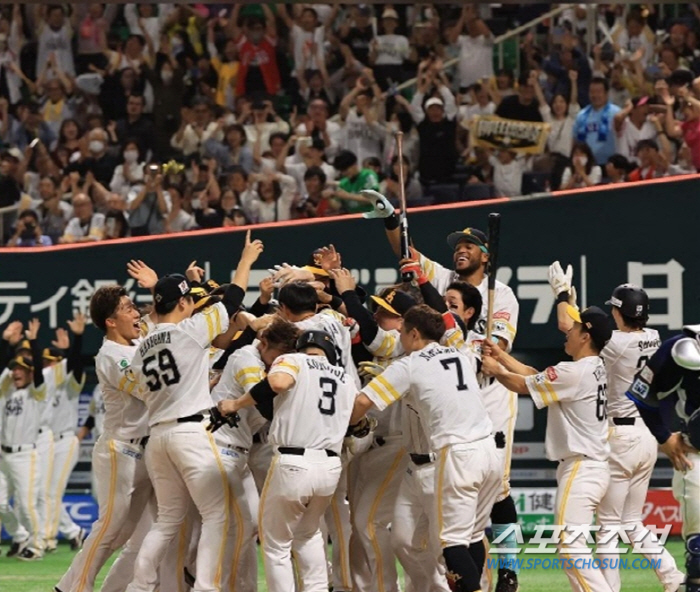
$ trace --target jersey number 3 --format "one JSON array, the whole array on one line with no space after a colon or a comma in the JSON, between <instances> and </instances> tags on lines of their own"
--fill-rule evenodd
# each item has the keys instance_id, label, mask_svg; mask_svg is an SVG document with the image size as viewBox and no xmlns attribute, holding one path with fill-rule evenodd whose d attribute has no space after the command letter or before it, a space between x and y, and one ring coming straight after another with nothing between
<instances>
[{"instance_id":1,"label":"jersey number 3","mask_svg":"<svg viewBox=\"0 0 700 592\"><path fill-rule=\"evenodd\" d=\"M169 349L163 349L156 355L151 356L143 360L143 372L148 378L146 384L152 392L162 389L164 384L168 386L179 383L181 376L174 358Z\"/></svg>"},{"instance_id":2,"label":"jersey number 3","mask_svg":"<svg viewBox=\"0 0 700 592\"><path fill-rule=\"evenodd\" d=\"M325 377L321 377L319 380L319 385L323 393L318 403L318 407L321 414L330 416L334 415L336 410L335 397L337 393L337 382L333 379Z\"/></svg>"}]
</instances>

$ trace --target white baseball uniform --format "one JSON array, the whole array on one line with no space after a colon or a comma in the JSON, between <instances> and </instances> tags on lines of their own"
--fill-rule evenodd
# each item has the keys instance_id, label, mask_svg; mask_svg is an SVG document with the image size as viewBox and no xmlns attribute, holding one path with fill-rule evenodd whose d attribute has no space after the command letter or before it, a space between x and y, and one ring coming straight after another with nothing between
<instances>
[{"instance_id":1,"label":"white baseball uniform","mask_svg":"<svg viewBox=\"0 0 700 592\"><path fill-rule=\"evenodd\" d=\"M147 411L142 402L132 396L137 386L131 363L139 342L127 346L105 338L95 360L96 373L101 388L104 407L104 430L93 448L92 469L95 477L99 516L82 548L57 586L61 592L92 592L97 574L113 553L127 542L133 533L153 492L144 461L144 443L148 433ZM130 571L119 557L113 565L108 578L114 573L122 576Z\"/></svg>"},{"instance_id":2,"label":"white baseball uniform","mask_svg":"<svg viewBox=\"0 0 700 592\"><path fill-rule=\"evenodd\" d=\"M435 481L435 502L430 520L437 528L437 535L442 548L463 545L467 546L482 539L499 484L498 463L491 422L486 411L470 361L454 348L432 343L393 364L361 390L380 411L411 392L423 427L428 435L431 451L437 455L437 477Z\"/></svg>"},{"instance_id":3,"label":"white baseball uniform","mask_svg":"<svg viewBox=\"0 0 700 592\"><path fill-rule=\"evenodd\" d=\"M369 450L353 459L349 466L348 496L350 501L352 528L350 544L352 575L355 589L359 592L398 592L399 586L391 532L395 505L408 460L402 436L402 405L396 405L384 410L371 409L369 415L377 420L373 444ZM374 339L366 349L375 356L374 362L386 367L393 361L404 355L398 331L378 328Z\"/></svg>"},{"instance_id":4,"label":"white baseball uniform","mask_svg":"<svg viewBox=\"0 0 700 592\"><path fill-rule=\"evenodd\" d=\"M13 491L14 504L18 520L29 534L29 548L39 555L43 549L43 539L40 532L41 526L36 508L40 475L38 469L38 460L36 447L42 410L45 403L46 387L43 383L37 388L32 382L26 388L16 389L12 380L12 371L7 368L0 373L0 398L4 399L4 408L2 416L0 471L4 473L9 490Z\"/></svg>"},{"instance_id":5,"label":"white baseball uniform","mask_svg":"<svg viewBox=\"0 0 700 592\"><path fill-rule=\"evenodd\" d=\"M536 407L548 409L545 447L548 460L558 461L555 524L570 527L589 527L611 479L608 460L610 450L607 439L606 403L606 367L598 356L588 356L572 362L562 362L540 373L525 377L526 385ZM586 546L585 537L578 536L575 541L562 541L559 552L563 559L569 560L566 571L573 591L590 590L609 592L610 588L600 570L589 567L576 568L574 561L580 557L581 549Z\"/></svg>"},{"instance_id":6,"label":"white baseball uniform","mask_svg":"<svg viewBox=\"0 0 700 592\"><path fill-rule=\"evenodd\" d=\"M70 517L62 504L63 496L71 473L77 462L79 453L79 443L76 432L78 421L78 411L79 397L85 382L85 374L83 373L81 382L77 382L73 373L67 372L67 360L62 360L50 368L53 372L51 393L47 399L47 406L51 411L49 424L53 437L53 457L51 477L47 492L48 521L47 542L55 539L59 531L68 540L78 537L81 529Z\"/></svg>"},{"instance_id":7,"label":"white baseball uniform","mask_svg":"<svg viewBox=\"0 0 700 592\"><path fill-rule=\"evenodd\" d=\"M341 367L332 365L323 357L299 353L280 356L270 368L269 375L284 373L294 378L294 384L289 390L276 396L274 400L274 413L268 437L276 452L261 495L259 516L261 545L268 588L269 592L293 592L295 586L291 555L294 547L299 573L305 592L328 592L328 582L325 557L325 543L321 535L320 521L338 485L341 473L340 454L357 391L354 381Z\"/></svg>"},{"instance_id":8,"label":"white baseball uniform","mask_svg":"<svg viewBox=\"0 0 700 592\"><path fill-rule=\"evenodd\" d=\"M54 374L51 368L43 368L44 383L46 387L46 396L45 403L42 408L39 431L36 443L38 480L36 510L40 526L40 547L47 551L53 551L56 547L55 541L51 545L50 526L51 512L49 494L53 470L54 448L53 434L50 426L51 414L53 409L50 402L55 391Z\"/></svg>"},{"instance_id":9,"label":"white baseball uniform","mask_svg":"<svg viewBox=\"0 0 700 592\"><path fill-rule=\"evenodd\" d=\"M608 385L607 407L609 424L609 442L611 450L609 461L611 478L608 489L599 506L597 516L601 529L598 536L610 539L607 544L598 547L598 558L613 560L617 557L618 536L612 536L616 528L623 524L631 540L638 540L640 549L650 549L648 557L660 561L660 566L654 571L663 585L674 591L684 579L684 575L677 567L674 559L665 549L658 553L660 546L655 536L647 530L642 521L642 514L651 477L658 453L656 440L643 422L635 405L625 394L637 373L661 344L658 331L646 328L639 331L626 332L614 331L610 340L601 353L606 366ZM619 570L603 567L603 573L613 592L619 592L621 585Z\"/></svg>"},{"instance_id":10,"label":"white baseball uniform","mask_svg":"<svg viewBox=\"0 0 700 592\"><path fill-rule=\"evenodd\" d=\"M144 402L148 410L151 435L146 451L146 462L158 503L158 519L146 537L136 560L134 579L127 589L131 592L152 592L157 584L158 568L187 515L191 499L202 517L202 527L197 553L195 590L203 592L221 590L222 566L229 523L229 501L228 482L218 449L211 434L206 431L205 417L208 424L208 411L213 404L209 390L209 348L213 339L228 328L229 320L226 308L222 303L218 303L179 323L160 323L140 344L133 360L134 373L140 385L133 393Z\"/></svg>"},{"instance_id":11,"label":"white baseball uniform","mask_svg":"<svg viewBox=\"0 0 700 592\"><path fill-rule=\"evenodd\" d=\"M229 531L224 566L223 589L253 592L257 591L257 516L259 504L259 497L252 474L247 464L248 454L253 442L253 435L267 422L253 406L239 410L240 421L237 429L224 426L215 432L214 437L228 477L231 505L232 525ZM218 383L211 392L214 403L227 399L240 398L265 377L265 366L255 345L247 345L234 352L227 361Z\"/></svg>"}]
</instances>

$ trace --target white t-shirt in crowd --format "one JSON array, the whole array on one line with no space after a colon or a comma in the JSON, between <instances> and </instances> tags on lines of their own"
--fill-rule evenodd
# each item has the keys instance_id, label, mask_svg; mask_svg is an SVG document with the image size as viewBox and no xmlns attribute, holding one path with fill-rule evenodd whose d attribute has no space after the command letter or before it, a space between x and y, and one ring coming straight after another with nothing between
<instances>
[{"instance_id":1,"label":"white t-shirt in crowd","mask_svg":"<svg viewBox=\"0 0 700 592\"><path fill-rule=\"evenodd\" d=\"M493 68L493 37L481 35L475 38L468 35L460 35L458 39L458 45L460 46L459 65L460 86L463 87L469 86L483 78L490 78L494 75Z\"/></svg>"},{"instance_id":2,"label":"white t-shirt in crowd","mask_svg":"<svg viewBox=\"0 0 700 592\"><path fill-rule=\"evenodd\" d=\"M324 63L324 54L323 50L324 40L324 29L321 25L310 32L306 31L296 24L292 26L291 35L295 68L300 68L302 72L309 69L316 70L320 69L320 65Z\"/></svg>"},{"instance_id":3,"label":"white t-shirt in crowd","mask_svg":"<svg viewBox=\"0 0 700 592\"><path fill-rule=\"evenodd\" d=\"M377 36L377 56L375 65L401 65L408 57L410 52L408 40L405 36L393 34L391 35L381 35Z\"/></svg>"},{"instance_id":4,"label":"white t-shirt in crowd","mask_svg":"<svg viewBox=\"0 0 700 592\"><path fill-rule=\"evenodd\" d=\"M495 187L497 192L500 196L511 197L521 195L522 185L522 174L530 169L530 159L527 157L519 156L514 159L508 164L502 164L494 155L489 159L494 169L494 174L493 178Z\"/></svg>"},{"instance_id":5,"label":"white t-shirt in crowd","mask_svg":"<svg viewBox=\"0 0 700 592\"><path fill-rule=\"evenodd\" d=\"M544 121L550 124L550 131L547 140L547 147L550 152L556 152L569 157L572 149L574 138L573 133L575 120L581 108L577 103L569 105L568 113L566 117L558 120L553 117L550 106L545 104L540 106L540 112Z\"/></svg>"},{"instance_id":6,"label":"white t-shirt in crowd","mask_svg":"<svg viewBox=\"0 0 700 592\"><path fill-rule=\"evenodd\" d=\"M616 140L616 152L624 156L630 161L638 164L639 161L636 155L636 147L639 141L645 139L650 139L655 140L658 134L656 128L650 121L646 121L642 124L641 128L637 128L627 117L623 122L621 130L617 133Z\"/></svg>"}]
</instances>

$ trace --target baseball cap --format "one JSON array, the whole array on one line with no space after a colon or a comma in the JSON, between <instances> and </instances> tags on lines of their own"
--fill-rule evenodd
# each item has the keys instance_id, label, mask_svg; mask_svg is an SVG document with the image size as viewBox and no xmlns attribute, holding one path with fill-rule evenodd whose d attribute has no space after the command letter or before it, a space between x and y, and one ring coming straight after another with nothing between
<instances>
[{"instance_id":1,"label":"baseball cap","mask_svg":"<svg viewBox=\"0 0 700 592\"><path fill-rule=\"evenodd\" d=\"M582 311L580 311L571 305L567 305L567 313L572 320L583 325L584 330L590 334L593 341L599 351L603 349L612 336L612 329L609 316L601 309L595 306L592 306Z\"/></svg>"},{"instance_id":2,"label":"baseball cap","mask_svg":"<svg viewBox=\"0 0 700 592\"><path fill-rule=\"evenodd\" d=\"M414 298L407 293L396 289L392 289L382 297L373 295L370 297L373 301L387 311L397 316L403 316L409 309L417 304Z\"/></svg>"},{"instance_id":3,"label":"baseball cap","mask_svg":"<svg viewBox=\"0 0 700 592\"><path fill-rule=\"evenodd\" d=\"M454 250L459 242L464 241L477 245L484 253L488 253L488 240L486 234L482 231L475 228L468 227L461 231L454 232L448 235L447 240L448 245Z\"/></svg>"},{"instance_id":4,"label":"baseball cap","mask_svg":"<svg viewBox=\"0 0 700 592\"><path fill-rule=\"evenodd\" d=\"M9 362L8 367L11 370L17 367L21 367L29 370L33 370L33 362L30 358L22 356L18 356Z\"/></svg>"},{"instance_id":5,"label":"baseball cap","mask_svg":"<svg viewBox=\"0 0 700 592\"><path fill-rule=\"evenodd\" d=\"M24 350L28 351L31 351L32 349L30 341L26 339L23 339L16 344L15 349L15 354L19 354L17 353Z\"/></svg>"},{"instance_id":6,"label":"baseball cap","mask_svg":"<svg viewBox=\"0 0 700 592\"><path fill-rule=\"evenodd\" d=\"M53 347L49 347L43 349L42 356L43 359L49 361L58 361L63 359L63 353L60 349Z\"/></svg>"},{"instance_id":7,"label":"baseball cap","mask_svg":"<svg viewBox=\"0 0 700 592\"><path fill-rule=\"evenodd\" d=\"M156 303L167 303L177 301L182 297L190 294L191 290L190 284L185 276L181 274L172 274L161 277L156 284L154 290L154 299Z\"/></svg>"},{"instance_id":8,"label":"baseball cap","mask_svg":"<svg viewBox=\"0 0 700 592\"><path fill-rule=\"evenodd\" d=\"M315 256L322 251L321 249L317 249L310 255L305 266L302 267L303 270L309 271L315 275L325 277L329 277L328 272L321 267L316 263Z\"/></svg>"},{"instance_id":9,"label":"baseball cap","mask_svg":"<svg viewBox=\"0 0 700 592\"><path fill-rule=\"evenodd\" d=\"M391 8L386 8L383 12L381 16L382 19L386 19L389 18L393 19L398 20L398 14L395 10Z\"/></svg>"},{"instance_id":10,"label":"baseball cap","mask_svg":"<svg viewBox=\"0 0 700 592\"><path fill-rule=\"evenodd\" d=\"M442 107L444 107L444 103L441 99L436 97L431 97L433 98L428 99L425 104L425 110L426 110L430 107L436 105Z\"/></svg>"}]
</instances>

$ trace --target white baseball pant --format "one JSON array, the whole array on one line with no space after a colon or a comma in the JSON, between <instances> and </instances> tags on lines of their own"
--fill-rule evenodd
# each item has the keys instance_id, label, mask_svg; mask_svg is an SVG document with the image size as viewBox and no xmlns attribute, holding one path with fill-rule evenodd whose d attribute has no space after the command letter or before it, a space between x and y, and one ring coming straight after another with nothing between
<instances>
[{"instance_id":1,"label":"white baseball pant","mask_svg":"<svg viewBox=\"0 0 700 592\"><path fill-rule=\"evenodd\" d=\"M274 451L271 444L266 441L264 442L254 442L250 449L248 457L248 465L253 475L255 483L259 493L261 493L274 455Z\"/></svg>"},{"instance_id":2,"label":"white baseball pant","mask_svg":"<svg viewBox=\"0 0 700 592\"><path fill-rule=\"evenodd\" d=\"M50 539L50 516L49 491L53 467L54 449L52 431L47 427L42 427L36 440L37 458L37 464L39 475L37 494L36 509L40 527L39 536L42 549L46 547Z\"/></svg>"},{"instance_id":3,"label":"white baseball pant","mask_svg":"<svg viewBox=\"0 0 700 592\"><path fill-rule=\"evenodd\" d=\"M320 522L338 485L342 469L339 457L328 457L325 451L307 449L303 455L278 454L274 457L261 495L259 513L259 534L264 561L265 574L269 592L295 592L295 581L291 555L293 549L304 592L328 592L328 578L325 559L326 547L320 529Z\"/></svg>"},{"instance_id":4,"label":"white baseball pant","mask_svg":"<svg viewBox=\"0 0 700 592\"><path fill-rule=\"evenodd\" d=\"M213 437L206 430L203 422L168 422L153 426L146 452L146 462L158 503L158 514L156 522L146 537L137 557L134 572L134 579L127 589L128 592L153 592L158 582L158 569L187 515L192 499L202 519L202 529L197 550L195 592L217 592L221 591L222 570L229 520L229 498L227 477Z\"/></svg>"},{"instance_id":5,"label":"white baseball pant","mask_svg":"<svg viewBox=\"0 0 700 592\"><path fill-rule=\"evenodd\" d=\"M446 576L437 559L440 553L435 525L430 523L435 501L435 463L431 462L421 465L417 465L410 461L403 476L396 502L391 530L393 549L416 591L431 592L449 592Z\"/></svg>"},{"instance_id":6,"label":"white baseball pant","mask_svg":"<svg viewBox=\"0 0 700 592\"><path fill-rule=\"evenodd\" d=\"M222 462L228 478L231 520L227 537L222 588L231 592L257 592L257 549L256 544L257 530L257 518L259 506L259 496L252 473L247 466L248 454L242 450L217 443Z\"/></svg>"},{"instance_id":7,"label":"white baseball pant","mask_svg":"<svg viewBox=\"0 0 700 592\"><path fill-rule=\"evenodd\" d=\"M402 435L383 437L383 445L376 444L369 450L354 459L356 479L350 499L353 536L361 545L366 556L372 577L368 583L359 572L354 571L355 562L351 560L353 567L353 582L358 592L399 592L398 576L391 538L391 526L394 515L394 505L408 460L408 456L402 444Z\"/></svg>"},{"instance_id":8,"label":"white baseball pant","mask_svg":"<svg viewBox=\"0 0 700 592\"><path fill-rule=\"evenodd\" d=\"M672 486L675 499L679 502L680 506L683 523L682 533L684 538L695 533L700 533L700 454L696 453L688 453L686 454L693 468L685 472L674 471L672 482Z\"/></svg>"},{"instance_id":9,"label":"white baseball pant","mask_svg":"<svg viewBox=\"0 0 700 592\"><path fill-rule=\"evenodd\" d=\"M144 460L144 449L139 443L123 442L110 438L107 434L103 434L96 443L92 455L92 469L97 475L97 497L99 508L98 518L82 548L57 586L61 592L92 592L94 588L95 578L110 556L131 538L153 493Z\"/></svg>"},{"instance_id":10,"label":"white baseball pant","mask_svg":"<svg viewBox=\"0 0 700 592\"><path fill-rule=\"evenodd\" d=\"M607 461L597 461L581 455L560 461L557 470L557 489L555 506L556 510L555 524L570 527L588 527L592 524L594 516L607 490L610 479L610 472ZM565 573L574 592L611 592L611 588L600 570L587 566L583 562L593 559L586 543L585 537L578 536L573 540L573 532L562 533L559 548L559 555L565 563Z\"/></svg>"},{"instance_id":11,"label":"white baseball pant","mask_svg":"<svg viewBox=\"0 0 700 592\"><path fill-rule=\"evenodd\" d=\"M657 459L657 441L638 417L633 425L616 425L611 421L609 436L611 454L609 459L610 475L610 483L598 509L597 516L601 528L598 534L600 540L610 539L608 543L596 549L599 560L609 560L602 565L616 565L615 560L620 557L615 551L618 546L618 537L615 533L622 526L631 541L639 541L636 546L642 551L649 550L644 554L648 559L660 560L660 566L655 572L663 586L675 591L684 580L684 574L677 569L675 561L668 551L660 546L655 535L649 532L642 522L642 514L653 469ZM613 592L619 592L621 588L620 574L618 568L602 567L603 575Z\"/></svg>"},{"instance_id":12,"label":"white baseball pant","mask_svg":"<svg viewBox=\"0 0 700 592\"><path fill-rule=\"evenodd\" d=\"M54 436L53 445L53 456L52 469L47 494L48 521L49 528L47 536L48 541L55 540L59 531L67 539L76 538L80 533L81 528L71 519L64 507L62 501L70 476L78 460L79 452L79 440L72 430Z\"/></svg>"},{"instance_id":13,"label":"white baseball pant","mask_svg":"<svg viewBox=\"0 0 700 592\"><path fill-rule=\"evenodd\" d=\"M331 568L330 578L334 591L343 592L350 592L352 588L349 553L349 543L351 530L349 505L347 499L347 482L348 476L347 465L343 463L343 468L337 488L324 515L324 522L332 543Z\"/></svg>"},{"instance_id":14,"label":"white baseball pant","mask_svg":"<svg viewBox=\"0 0 700 592\"><path fill-rule=\"evenodd\" d=\"M434 498L433 511L430 517L431 522L437 526L440 548L473 544L482 540L501 481L496 445L492 435L474 442L446 446L439 451L435 471Z\"/></svg>"},{"instance_id":15,"label":"white baseball pant","mask_svg":"<svg viewBox=\"0 0 700 592\"><path fill-rule=\"evenodd\" d=\"M40 481L39 462L36 448L32 445L14 447L15 452L9 452L5 450L0 458L0 471L3 471L7 480L9 490L13 491L14 506L18 521L29 534L28 547L38 553L41 553L44 547L40 531L41 527L37 510L37 495Z\"/></svg>"},{"instance_id":16,"label":"white baseball pant","mask_svg":"<svg viewBox=\"0 0 700 592\"><path fill-rule=\"evenodd\" d=\"M8 481L2 469L2 463L0 459L0 523L12 538L12 542L21 544L25 542L29 539L29 533L18 520L14 507L10 505L9 501L13 494L9 486Z\"/></svg>"}]
</instances>

